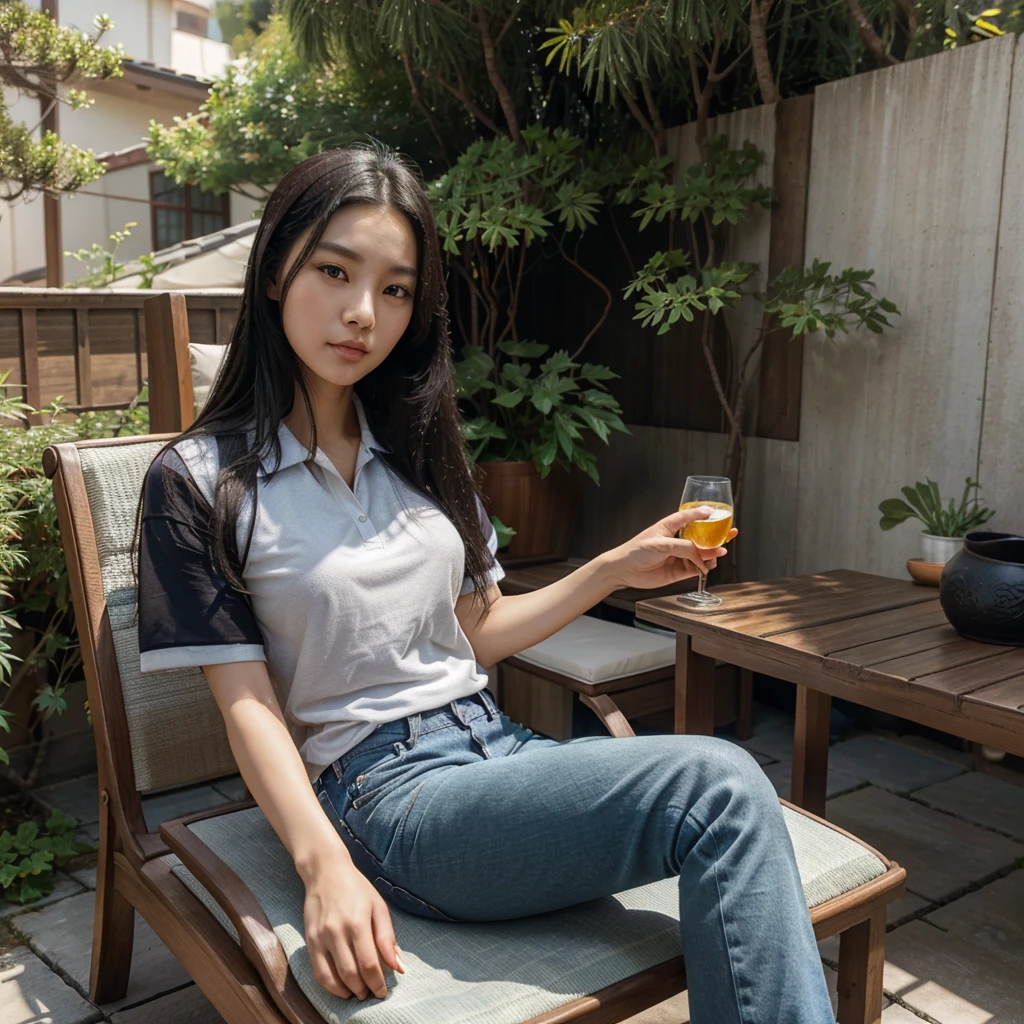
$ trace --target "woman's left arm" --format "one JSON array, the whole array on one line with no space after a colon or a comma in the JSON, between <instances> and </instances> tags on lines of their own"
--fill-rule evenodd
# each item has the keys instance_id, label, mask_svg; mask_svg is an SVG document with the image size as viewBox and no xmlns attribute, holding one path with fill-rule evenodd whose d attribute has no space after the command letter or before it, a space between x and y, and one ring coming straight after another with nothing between
<instances>
[{"instance_id":1,"label":"woman's left arm","mask_svg":"<svg viewBox=\"0 0 1024 1024\"><path fill-rule=\"evenodd\" d=\"M727 553L724 548L699 549L692 542L680 539L677 534L690 522L705 518L711 513L711 508L692 508L672 514L623 544L601 554L561 580L528 594L503 596L496 585L487 591L488 604L485 609L476 594L466 594L456 602L456 615L472 646L478 663L488 667L544 640L621 587L651 589L666 586L714 568L718 559Z\"/></svg>"}]
</instances>

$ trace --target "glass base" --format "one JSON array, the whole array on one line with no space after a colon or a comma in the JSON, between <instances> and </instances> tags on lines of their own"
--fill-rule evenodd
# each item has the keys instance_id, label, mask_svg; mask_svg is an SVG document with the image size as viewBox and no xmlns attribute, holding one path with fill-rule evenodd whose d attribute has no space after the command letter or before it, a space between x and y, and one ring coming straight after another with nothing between
<instances>
[{"instance_id":1,"label":"glass base","mask_svg":"<svg viewBox=\"0 0 1024 1024\"><path fill-rule=\"evenodd\" d=\"M700 593L696 591L691 591L678 596L677 600L684 605L688 606L689 610L698 611L708 610L719 607L723 604L723 599L707 592Z\"/></svg>"}]
</instances>

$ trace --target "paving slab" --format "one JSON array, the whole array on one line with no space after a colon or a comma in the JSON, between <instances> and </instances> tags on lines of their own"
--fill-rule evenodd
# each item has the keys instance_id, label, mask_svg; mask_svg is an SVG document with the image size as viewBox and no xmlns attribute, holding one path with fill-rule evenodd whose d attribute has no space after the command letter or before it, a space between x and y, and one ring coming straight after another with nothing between
<instances>
[{"instance_id":1,"label":"paving slab","mask_svg":"<svg viewBox=\"0 0 1024 1024\"><path fill-rule=\"evenodd\" d=\"M211 786L205 785L197 787L157 794L143 799L143 811L147 827L150 831L154 831L163 822L189 814L213 808L228 802L227 798Z\"/></svg>"},{"instance_id":2,"label":"paving slab","mask_svg":"<svg viewBox=\"0 0 1024 1024\"><path fill-rule=\"evenodd\" d=\"M44 908L17 916L11 920L11 925L42 958L55 964L83 991L88 991L95 892L88 891ZM108 1012L148 1000L183 986L191 980L183 968L143 919L136 914L132 967L127 993L125 998L104 1006Z\"/></svg>"},{"instance_id":3,"label":"paving slab","mask_svg":"<svg viewBox=\"0 0 1024 1024\"><path fill-rule=\"evenodd\" d=\"M874 847L907 870L907 890L932 902L941 901L1009 867L1024 854L1023 844L874 786L869 786L829 801L825 810L828 819Z\"/></svg>"},{"instance_id":4,"label":"paving slab","mask_svg":"<svg viewBox=\"0 0 1024 1024\"><path fill-rule=\"evenodd\" d=\"M98 822L99 818L99 798L97 777L94 773L33 790L33 795L48 807L58 809L75 818L81 827Z\"/></svg>"},{"instance_id":5,"label":"paving slab","mask_svg":"<svg viewBox=\"0 0 1024 1024\"><path fill-rule=\"evenodd\" d=\"M85 999L71 986L67 984L30 950L22 945L0 957L0 1024L90 1024L104 1020L99 1009Z\"/></svg>"},{"instance_id":6,"label":"paving slab","mask_svg":"<svg viewBox=\"0 0 1024 1024\"><path fill-rule=\"evenodd\" d=\"M87 888L73 878L58 870L53 891L39 900L24 906L12 903L0 903L0 918L9 918L23 913L27 910L37 909L66 898L80 894Z\"/></svg>"},{"instance_id":7,"label":"paving slab","mask_svg":"<svg viewBox=\"0 0 1024 1024\"><path fill-rule=\"evenodd\" d=\"M764 767L765 772L779 796L787 800L791 799L792 785L792 761L779 761ZM864 780L844 773L834 769L830 766L827 773L826 795L828 799L835 797L864 785Z\"/></svg>"},{"instance_id":8,"label":"paving slab","mask_svg":"<svg viewBox=\"0 0 1024 1024\"><path fill-rule=\"evenodd\" d=\"M930 905L930 901L924 899L910 892L905 893L887 906L887 926L894 927L913 918ZM840 943L840 935L833 935L818 942L819 953L822 958L834 963L838 963Z\"/></svg>"},{"instance_id":9,"label":"paving slab","mask_svg":"<svg viewBox=\"0 0 1024 1024\"><path fill-rule=\"evenodd\" d=\"M959 765L968 771L974 770L974 756L969 750L958 749L925 735L908 733L903 735L888 735L886 738L893 742L904 745L930 755Z\"/></svg>"},{"instance_id":10,"label":"paving slab","mask_svg":"<svg viewBox=\"0 0 1024 1024\"><path fill-rule=\"evenodd\" d=\"M925 920L917 920L900 927L888 935L883 985L886 991L897 996L914 1010L941 1024L1020 1024L1023 987L1020 978L1020 958L1024 950L1019 943L1004 956L996 958L990 949L933 926Z\"/></svg>"},{"instance_id":11,"label":"paving slab","mask_svg":"<svg viewBox=\"0 0 1024 1024\"><path fill-rule=\"evenodd\" d=\"M223 1020L203 993L193 984L135 1007L114 1013L110 1019L112 1024L177 1024L222 1024Z\"/></svg>"},{"instance_id":12,"label":"paving slab","mask_svg":"<svg viewBox=\"0 0 1024 1024\"><path fill-rule=\"evenodd\" d=\"M829 750L829 767L850 776L866 780L879 787L905 795L921 788L941 782L964 772L963 766L933 756L905 745L874 736L864 736L834 744Z\"/></svg>"},{"instance_id":13,"label":"paving slab","mask_svg":"<svg viewBox=\"0 0 1024 1024\"><path fill-rule=\"evenodd\" d=\"M1024 840L1024 787L980 772L970 772L914 792L914 798L937 809L986 827Z\"/></svg>"},{"instance_id":14,"label":"paving slab","mask_svg":"<svg viewBox=\"0 0 1024 1024\"><path fill-rule=\"evenodd\" d=\"M777 761L790 762L792 758L794 718L769 705L755 703L752 720L752 735L748 740L735 741L749 751L759 753Z\"/></svg>"},{"instance_id":15,"label":"paving slab","mask_svg":"<svg viewBox=\"0 0 1024 1024\"><path fill-rule=\"evenodd\" d=\"M65 872L86 889L96 890L97 869L96 864Z\"/></svg>"}]
</instances>

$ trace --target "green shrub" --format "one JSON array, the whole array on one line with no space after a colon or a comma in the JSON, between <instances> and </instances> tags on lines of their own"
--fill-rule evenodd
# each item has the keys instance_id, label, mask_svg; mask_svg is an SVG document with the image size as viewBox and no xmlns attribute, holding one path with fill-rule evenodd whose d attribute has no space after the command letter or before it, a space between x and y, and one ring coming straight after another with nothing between
<instances>
[{"instance_id":1,"label":"green shrub","mask_svg":"<svg viewBox=\"0 0 1024 1024\"><path fill-rule=\"evenodd\" d=\"M0 730L10 733L12 722L11 699L29 686L34 691L30 721L21 723L36 741L37 758L23 778L6 768L2 774L23 789L31 788L45 755L50 719L66 710L66 685L80 676L81 661L51 482L42 473L42 453L48 445L87 438L148 433L148 412L145 391L126 410L70 414L58 399L33 417L43 422L29 426L29 417L36 413L15 394L7 373L0 375ZM9 765L8 753L0 745L0 763Z\"/></svg>"},{"instance_id":2,"label":"green shrub","mask_svg":"<svg viewBox=\"0 0 1024 1024\"><path fill-rule=\"evenodd\" d=\"M23 821L14 833L5 830L0 836L0 884L6 901L22 904L30 903L52 892L55 880L54 869L65 864L78 854L93 851L93 846L75 840L76 820L55 809L41 828L35 821Z\"/></svg>"}]
</instances>

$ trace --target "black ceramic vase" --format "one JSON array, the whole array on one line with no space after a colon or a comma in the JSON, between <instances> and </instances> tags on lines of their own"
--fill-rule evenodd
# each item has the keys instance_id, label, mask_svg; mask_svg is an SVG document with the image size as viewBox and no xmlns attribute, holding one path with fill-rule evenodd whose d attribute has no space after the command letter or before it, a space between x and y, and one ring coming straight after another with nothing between
<instances>
[{"instance_id":1,"label":"black ceramic vase","mask_svg":"<svg viewBox=\"0 0 1024 1024\"><path fill-rule=\"evenodd\" d=\"M964 538L964 547L947 564L942 573L939 593L942 609L953 627L966 638L994 644L1024 646L1024 536L976 530Z\"/></svg>"}]
</instances>

